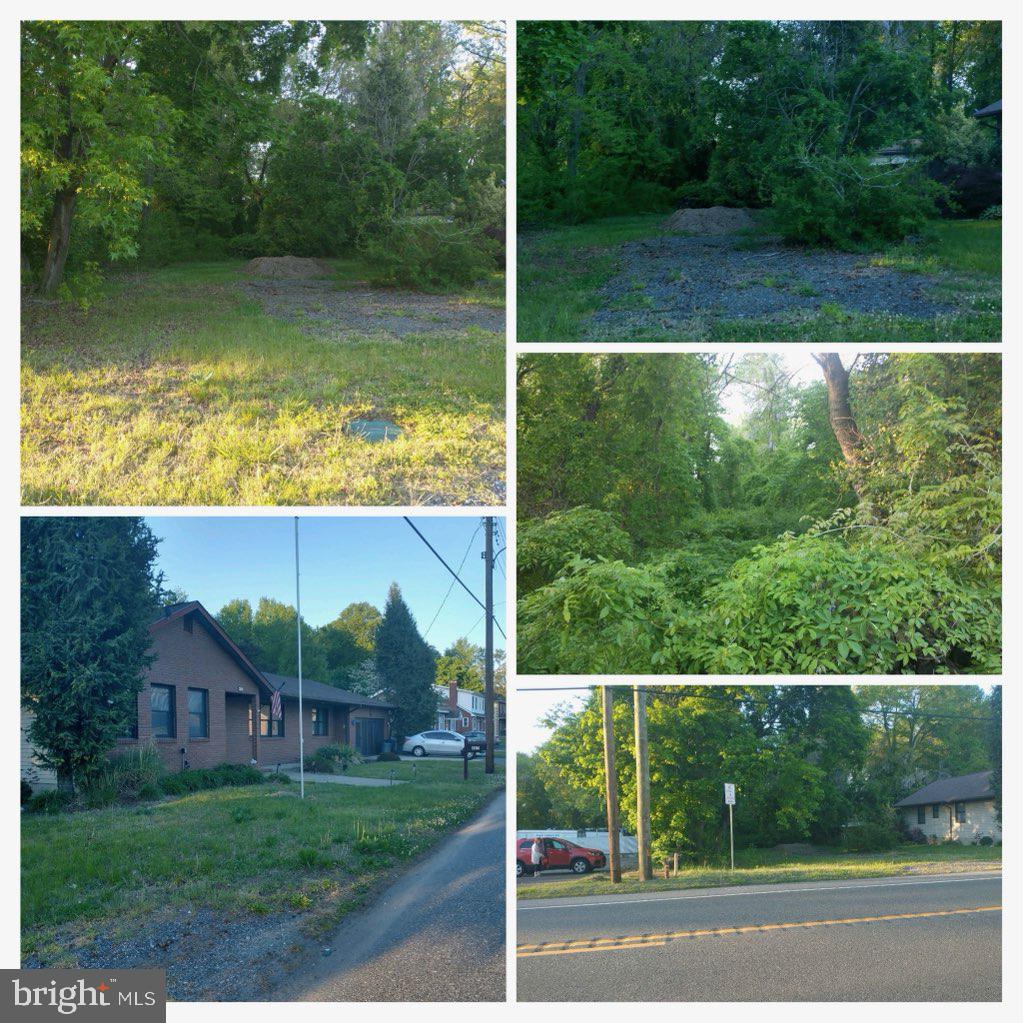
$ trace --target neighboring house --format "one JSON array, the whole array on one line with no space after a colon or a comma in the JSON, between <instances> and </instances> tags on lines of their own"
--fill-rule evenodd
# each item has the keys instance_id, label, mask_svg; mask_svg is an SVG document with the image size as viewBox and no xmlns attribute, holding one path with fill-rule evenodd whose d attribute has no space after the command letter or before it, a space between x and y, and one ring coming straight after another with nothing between
<instances>
[{"instance_id":1,"label":"neighboring house","mask_svg":"<svg viewBox=\"0 0 1023 1023\"><path fill-rule=\"evenodd\" d=\"M917 157L919 151L923 144L921 139L910 139L897 142L891 145L875 151L868 160L872 166L901 166L908 163Z\"/></svg>"},{"instance_id":2,"label":"neighboring house","mask_svg":"<svg viewBox=\"0 0 1023 1023\"><path fill-rule=\"evenodd\" d=\"M517 830L516 835L517 839L537 837L563 839L588 848L596 849L608 855L610 849L609 832L605 829L542 829L538 830ZM638 847L636 837L622 833L619 837L619 851L624 856L636 856Z\"/></svg>"},{"instance_id":3,"label":"neighboring house","mask_svg":"<svg viewBox=\"0 0 1023 1023\"><path fill-rule=\"evenodd\" d=\"M137 697L137 714L112 753L154 744L168 769L203 768L226 762L271 766L298 761L298 679L261 673L199 602L195 601L168 606L150 626L154 661L147 672L146 684ZM347 742L365 755L378 754L389 733L392 704L303 679L303 711L305 748L307 755L324 745ZM23 714L22 776L33 785L34 752L24 737L27 715ZM282 719L274 720L270 707L273 690L280 691ZM37 774L39 787L53 784Z\"/></svg>"},{"instance_id":4,"label":"neighboring house","mask_svg":"<svg viewBox=\"0 0 1023 1023\"><path fill-rule=\"evenodd\" d=\"M997 133L1001 135L1002 115L1002 99L1000 99L984 107L974 111L972 117L979 119L991 119Z\"/></svg>"},{"instance_id":5,"label":"neighboring house","mask_svg":"<svg viewBox=\"0 0 1023 1023\"><path fill-rule=\"evenodd\" d=\"M438 697L438 704L435 727L444 730L456 731L460 734L475 730L484 730L486 705L483 693L460 689L455 681L451 681L447 686L434 684L433 688Z\"/></svg>"},{"instance_id":6,"label":"neighboring house","mask_svg":"<svg viewBox=\"0 0 1023 1023\"><path fill-rule=\"evenodd\" d=\"M908 831L919 830L930 840L972 843L989 836L993 841L1001 841L1001 827L995 816L994 793L991 787L991 771L986 771L963 776L941 779L929 784L898 801L895 805Z\"/></svg>"}]
</instances>

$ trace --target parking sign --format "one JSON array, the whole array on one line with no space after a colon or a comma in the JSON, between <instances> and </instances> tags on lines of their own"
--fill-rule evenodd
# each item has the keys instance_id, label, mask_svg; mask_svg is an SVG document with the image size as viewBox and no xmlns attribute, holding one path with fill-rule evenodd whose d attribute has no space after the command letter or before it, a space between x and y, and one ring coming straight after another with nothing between
<instances>
[{"instance_id":1,"label":"parking sign","mask_svg":"<svg viewBox=\"0 0 1023 1023\"><path fill-rule=\"evenodd\" d=\"M736 801L735 794L735 783L724 783L725 804L730 805L735 805Z\"/></svg>"}]
</instances>

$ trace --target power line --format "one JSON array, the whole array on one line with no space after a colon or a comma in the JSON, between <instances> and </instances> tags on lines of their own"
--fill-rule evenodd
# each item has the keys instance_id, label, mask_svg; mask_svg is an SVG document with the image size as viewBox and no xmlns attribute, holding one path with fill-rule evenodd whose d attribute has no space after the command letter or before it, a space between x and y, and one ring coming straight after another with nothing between
<instances>
[{"instance_id":1,"label":"power line","mask_svg":"<svg viewBox=\"0 0 1023 1023\"><path fill-rule=\"evenodd\" d=\"M453 578L438 609L424 633L425 639L428 635L444 607L452 591L456 581ZM482 526L482 521L477 527L471 537L458 569L459 573L464 566L473 543Z\"/></svg>"},{"instance_id":2,"label":"power line","mask_svg":"<svg viewBox=\"0 0 1023 1023\"><path fill-rule=\"evenodd\" d=\"M459 584L486 613L486 608L483 603L464 582L414 524L408 516L402 516L406 522ZM494 623L503 638L507 638L500 624L494 619Z\"/></svg>"}]
</instances>

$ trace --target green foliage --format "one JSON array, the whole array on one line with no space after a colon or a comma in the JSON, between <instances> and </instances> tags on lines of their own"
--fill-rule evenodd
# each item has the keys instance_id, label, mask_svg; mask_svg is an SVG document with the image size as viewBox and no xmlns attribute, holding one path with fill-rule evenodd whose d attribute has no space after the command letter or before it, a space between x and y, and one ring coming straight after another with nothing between
<instances>
[{"instance_id":1,"label":"green foliage","mask_svg":"<svg viewBox=\"0 0 1023 1023\"><path fill-rule=\"evenodd\" d=\"M166 772L163 762L155 747L147 746L111 756L96 773L90 777L81 794L82 805L88 808L96 808L121 802L125 803L156 798L161 794L161 781Z\"/></svg>"},{"instance_id":2,"label":"green foliage","mask_svg":"<svg viewBox=\"0 0 1023 1023\"><path fill-rule=\"evenodd\" d=\"M577 507L550 514L542 520L523 522L517 537L517 565L519 592L524 593L553 581L574 558L628 560L632 553L632 540L611 513L584 507Z\"/></svg>"},{"instance_id":3,"label":"green foliage","mask_svg":"<svg viewBox=\"0 0 1023 1023\"><path fill-rule=\"evenodd\" d=\"M378 283L404 286L423 291L446 291L482 280L497 268L497 246L480 231L438 216L414 216L390 221L372 234L364 247L365 258L374 267Z\"/></svg>"},{"instance_id":4,"label":"green foliage","mask_svg":"<svg viewBox=\"0 0 1023 1023\"><path fill-rule=\"evenodd\" d=\"M331 744L319 748L311 755L305 757L305 769L321 773L344 773L351 766L361 763L362 759L357 750L346 744Z\"/></svg>"},{"instance_id":5,"label":"green foliage","mask_svg":"<svg viewBox=\"0 0 1023 1023\"><path fill-rule=\"evenodd\" d=\"M157 540L142 520L134 517L49 517L23 519L21 535L21 706L33 716L27 734L43 765L56 770L60 786L70 791L101 769L106 755L134 715L145 672L151 662L149 626L157 611L159 578L154 569Z\"/></svg>"},{"instance_id":6,"label":"green foliage","mask_svg":"<svg viewBox=\"0 0 1023 1023\"><path fill-rule=\"evenodd\" d=\"M855 852L893 850L901 840L894 803L926 780L996 767L983 745L986 695L977 687L731 686L647 686L652 840L655 859L678 853L689 863L720 864L728 861L728 817L721 788L726 781L736 784L735 837L739 863L748 862L746 850L766 850L781 843L808 842ZM593 694L582 709L553 717L551 738L532 755L518 757L517 817L522 828L603 827L603 742L599 695ZM635 780L632 690L612 688L612 714L623 825L629 832L635 829Z\"/></svg>"},{"instance_id":7,"label":"green foliage","mask_svg":"<svg viewBox=\"0 0 1023 1023\"><path fill-rule=\"evenodd\" d=\"M435 721L437 701L433 687L436 671L435 654L419 633L415 620L403 599L397 584L391 584L382 619L377 628L375 639L376 668L391 701L396 704L391 733L399 740L430 726Z\"/></svg>"},{"instance_id":8,"label":"green foliage","mask_svg":"<svg viewBox=\"0 0 1023 1023\"><path fill-rule=\"evenodd\" d=\"M185 795L189 793L233 786L244 786L263 783L266 779L265 775L256 768L248 765L224 763L212 768L186 770L165 775L159 786L164 794L171 796Z\"/></svg>"},{"instance_id":9,"label":"green foliage","mask_svg":"<svg viewBox=\"0 0 1023 1023\"><path fill-rule=\"evenodd\" d=\"M573 355L531 356L520 365L519 495L521 567L519 609L520 666L528 672L703 673L990 673L1000 669L1001 534L1000 374L996 359L966 354L869 356L851 377L853 408L863 446L855 466L845 463L829 420L829 399L823 383L795 387L773 357L757 356L720 364L747 393L746 416L737 429L719 420L713 364L691 357ZM640 401L654 381L660 382L656 404Z\"/></svg>"},{"instance_id":10,"label":"green foliage","mask_svg":"<svg viewBox=\"0 0 1023 1023\"><path fill-rule=\"evenodd\" d=\"M66 256L70 273L134 258L147 265L262 255L348 256L372 242L389 279L429 287L472 280L494 265L491 239L504 230L503 30L497 23L278 21L24 22L22 29L22 249L32 269L43 265L55 212L66 214L58 266L47 263L47 294L57 293ZM404 222L419 215L434 216L458 229L430 234L406 230ZM403 245L409 268L394 263L387 250ZM60 294L79 300L80 283Z\"/></svg>"},{"instance_id":11,"label":"green foliage","mask_svg":"<svg viewBox=\"0 0 1023 1023\"><path fill-rule=\"evenodd\" d=\"M518 195L520 223L577 222L618 214L707 205L769 206L781 231L794 241L854 246L903 237L934 211L935 190L919 173L930 157L994 164L1000 157L993 135L965 114L1000 95L1000 25L989 22L752 21L654 22L540 22L518 25ZM898 144L910 145L911 161L901 168L870 162L881 149Z\"/></svg>"}]
</instances>

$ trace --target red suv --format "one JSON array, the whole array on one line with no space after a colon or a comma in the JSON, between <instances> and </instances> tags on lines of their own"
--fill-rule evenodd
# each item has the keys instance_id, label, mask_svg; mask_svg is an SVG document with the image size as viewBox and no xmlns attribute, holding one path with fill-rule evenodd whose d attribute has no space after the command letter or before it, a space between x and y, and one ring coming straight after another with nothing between
<instances>
[{"instance_id":1,"label":"red suv","mask_svg":"<svg viewBox=\"0 0 1023 1023\"><path fill-rule=\"evenodd\" d=\"M543 846L542 870L570 870L578 874L584 874L606 865L606 855L599 850L583 847L569 841L557 838L540 838ZM531 858L532 838L517 839L516 850L516 876L535 873Z\"/></svg>"}]
</instances>

